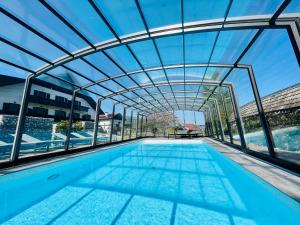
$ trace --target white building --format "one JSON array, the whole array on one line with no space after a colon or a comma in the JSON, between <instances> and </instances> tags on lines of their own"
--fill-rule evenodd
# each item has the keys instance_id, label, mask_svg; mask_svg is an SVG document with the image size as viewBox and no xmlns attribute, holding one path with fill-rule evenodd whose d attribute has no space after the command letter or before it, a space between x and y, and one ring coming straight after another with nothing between
<instances>
[{"instance_id":1,"label":"white building","mask_svg":"<svg viewBox=\"0 0 300 225\"><path fill-rule=\"evenodd\" d=\"M122 115L119 113L115 113L113 117L113 115L108 113L104 113L106 114L99 115L99 127L100 131L107 133L110 133L111 126L112 120L112 118L114 118L113 134L120 134L122 125Z\"/></svg>"},{"instance_id":2,"label":"white building","mask_svg":"<svg viewBox=\"0 0 300 225\"><path fill-rule=\"evenodd\" d=\"M72 91L62 85L60 86L37 79L33 81L31 88L28 109L28 115L35 117L41 117L54 118L55 120L68 119L70 112L72 95ZM24 79L1 75L0 92L0 114L14 115L18 115L24 87ZM96 102L89 96L78 93L78 97L76 97L74 112L73 118L83 120L93 120L95 116L95 112Z\"/></svg>"}]
</instances>

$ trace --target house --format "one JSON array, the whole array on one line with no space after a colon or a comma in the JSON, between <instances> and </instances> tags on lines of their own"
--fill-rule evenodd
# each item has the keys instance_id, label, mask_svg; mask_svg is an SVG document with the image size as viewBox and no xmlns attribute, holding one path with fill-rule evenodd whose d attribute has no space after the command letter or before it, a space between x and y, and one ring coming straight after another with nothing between
<instances>
[{"instance_id":1,"label":"house","mask_svg":"<svg viewBox=\"0 0 300 225\"><path fill-rule=\"evenodd\" d=\"M55 84L44 81L40 79L34 79L31 86L27 116L48 118L52 118L56 121L68 119L70 114L71 102L73 90L69 89L65 84ZM3 75L1 75L0 92L0 114L5 115L18 115L24 87L25 79ZM96 104L95 100L87 94L78 93L75 103L73 118L78 120L89 121L94 119Z\"/></svg>"},{"instance_id":2,"label":"house","mask_svg":"<svg viewBox=\"0 0 300 225\"><path fill-rule=\"evenodd\" d=\"M121 130L122 118L122 114L120 113L116 113L113 115L106 112L105 114L100 114L99 117L99 128L101 131L102 132L106 133L110 133L111 127L112 119L114 120L113 129L113 134L120 134Z\"/></svg>"}]
</instances>

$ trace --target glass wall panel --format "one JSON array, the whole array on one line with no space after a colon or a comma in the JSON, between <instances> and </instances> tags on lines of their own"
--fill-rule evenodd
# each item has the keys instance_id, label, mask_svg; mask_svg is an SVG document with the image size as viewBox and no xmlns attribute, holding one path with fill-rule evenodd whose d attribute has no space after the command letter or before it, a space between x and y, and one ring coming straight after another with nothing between
<instances>
[{"instance_id":1,"label":"glass wall panel","mask_svg":"<svg viewBox=\"0 0 300 225\"><path fill-rule=\"evenodd\" d=\"M61 82L60 85L49 83L39 79L34 79L30 92L27 114L26 113L25 123L20 150L20 158L24 157L56 151L63 151L65 147L66 137L69 126L69 121L73 90L64 87L64 82ZM89 103L85 100L81 100L85 102L83 105L87 107ZM81 111L77 110L75 112L79 118ZM85 110L81 112L87 113Z\"/></svg>"},{"instance_id":2,"label":"glass wall panel","mask_svg":"<svg viewBox=\"0 0 300 225\"><path fill-rule=\"evenodd\" d=\"M132 110L128 109L126 109L125 119L124 130L124 136L123 140L126 140L130 139L130 135L131 123L131 116Z\"/></svg>"},{"instance_id":3,"label":"glass wall panel","mask_svg":"<svg viewBox=\"0 0 300 225\"><path fill-rule=\"evenodd\" d=\"M99 144L108 143L110 140L110 135L112 118L112 114L113 106L114 102L108 99L101 101L101 113L99 116L98 130L97 139L97 144Z\"/></svg>"},{"instance_id":4,"label":"glass wall panel","mask_svg":"<svg viewBox=\"0 0 300 225\"><path fill-rule=\"evenodd\" d=\"M137 132L136 134L137 130L137 112L135 111L133 111L131 127L131 132L130 139L132 139L136 138Z\"/></svg>"},{"instance_id":5,"label":"glass wall panel","mask_svg":"<svg viewBox=\"0 0 300 225\"><path fill-rule=\"evenodd\" d=\"M121 141L122 122L123 116L123 106L121 105L116 105L115 108L115 112L113 116L114 116L113 122L112 137L112 142L119 141Z\"/></svg>"},{"instance_id":6,"label":"glass wall panel","mask_svg":"<svg viewBox=\"0 0 300 225\"><path fill-rule=\"evenodd\" d=\"M24 87L25 79L14 77L12 76L0 75L0 134L0 163L6 161L10 159L11 152L18 118L20 106L21 101Z\"/></svg>"},{"instance_id":7,"label":"glass wall panel","mask_svg":"<svg viewBox=\"0 0 300 225\"><path fill-rule=\"evenodd\" d=\"M229 125L226 127L230 127L232 135L233 141L234 144L241 145L240 137L238 131L236 119L234 111L234 109L233 102L229 91L226 87L226 89L223 89L224 93L224 97L223 95L225 105L228 115Z\"/></svg>"},{"instance_id":8,"label":"glass wall panel","mask_svg":"<svg viewBox=\"0 0 300 225\"><path fill-rule=\"evenodd\" d=\"M266 117L272 132L277 155L280 158L300 164L300 78L300 69L287 34L286 31L265 31L260 38L246 56L243 62L252 64ZM245 107L248 111L253 107L253 103ZM256 139L261 138L257 134Z\"/></svg>"},{"instance_id":9,"label":"glass wall panel","mask_svg":"<svg viewBox=\"0 0 300 225\"><path fill-rule=\"evenodd\" d=\"M247 146L249 149L263 153L268 154L267 146L263 130L260 121L257 108L255 102L253 93L250 81L248 74L246 70L239 69L235 69L229 76L225 81L233 83L234 88L234 92L236 96L238 103L239 108L241 115L241 119L244 126L245 137ZM251 108L247 107L251 104ZM233 138L236 139L236 137Z\"/></svg>"},{"instance_id":10,"label":"glass wall panel","mask_svg":"<svg viewBox=\"0 0 300 225\"><path fill-rule=\"evenodd\" d=\"M84 146L88 146L92 144L93 138L94 125L96 110L96 103L99 96L94 95L85 91L80 91L76 96L73 117L72 121L70 141L69 148L75 148Z\"/></svg>"},{"instance_id":11,"label":"glass wall panel","mask_svg":"<svg viewBox=\"0 0 300 225\"><path fill-rule=\"evenodd\" d=\"M235 117L233 113L231 101L229 92L228 88L223 87L219 87L213 96L217 99L219 107L222 124L223 125L224 137L225 141L229 142L231 141L230 136L232 133L232 129L235 129L234 133L235 133L237 140L238 134L236 128L236 126ZM230 102L229 103L229 105L226 101L227 98ZM231 121L232 123L229 122ZM239 144L241 143L236 143Z\"/></svg>"}]
</instances>

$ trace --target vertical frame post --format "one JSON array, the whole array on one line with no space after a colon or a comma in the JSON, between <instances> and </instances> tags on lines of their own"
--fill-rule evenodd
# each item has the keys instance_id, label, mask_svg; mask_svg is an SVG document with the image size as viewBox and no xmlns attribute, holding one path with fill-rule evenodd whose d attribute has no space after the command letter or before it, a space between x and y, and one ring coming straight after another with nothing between
<instances>
[{"instance_id":1,"label":"vertical frame post","mask_svg":"<svg viewBox=\"0 0 300 225\"><path fill-rule=\"evenodd\" d=\"M122 124L121 139L123 142L124 138L125 125L126 117L126 107L124 107L123 111Z\"/></svg>"},{"instance_id":2,"label":"vertical frame post","mask_svg":"<svg viewBox=\"0 0 300 225\"><path fill-rule=\"evenodd\" d=\"M66 151L69 150L70 141L70 137L72 130L73 115L74 113L75 103L77 92L78 91L73 91L73 93L71 103L71 107L70 111L68 127L66 135L65 145L65 149Z\"/></svg>"},{"instance_id":3,"label":"vertical frame post","mask_svg":"<svg viewBox=\"0 0 300 225\"><path fill-rule=\"evenodd\" d=\"M114 116L115 112L115 104L113 104L112 114L111 123L110 131L109 142L111 143L112 142L112 138L114 126L114 118L115 114Z\"/></svg>"},{"instance_id":4,"label":"vertical frame post","mask_svg":"<svg viewBox=\"0 0 300 225\"><path fill-rule=\"evenodd\" d=\"M98 101L96 103L96 112L94 121L94 125L93 136L92 146L96 146L97 142L98 130L99 122L99 118L101 103L101 102L99 98Z\"/></svg>"},{"instance_id":5,"label":"vertical frame post","mask_svg":"<svg viewBox=\"0 0 300 225\"><path fill-rule=\"evenodd\" d=\"M244 149L246 149L246 143L244 133L244 129L240 114L239 108L235 94L234 88L233 85L228 85L230 95L232 102L233 110L234 112L237 125L238 131L240 137L241 143L241 147Z\"/></svg>"},{"instance_id":6,"label":"vertical frame post","mask_svg":"<svg viewBox=\"0 0 300 225\"><path fill-rule=\"evenodd\" d=\"M260 120L265 136L269 153L272 156L270 157L275 157L276 155L275 151L274 150L275 146L272 134L267 120L265 116L265 114L261 100L255 77L252 66L248 66L247 68L252 88L254 94L255 100L259 115Z\"/></svg>"},{"instance_id":7,"label":"vertical frame post","mask_svg":"<svg viewBox=\"0 0 300 225\"><path fill-rule=\"evenodd\" d=\"M130 126L129 139L131 139L132 135L132 129L133 115L133 111L131 110L130 122Z\"/></svg>"},{"instance_id":8,"label":"vertical frame post","mask_svg":"<svg viewBox=\"0 0 300 225\"><path fill-rule=\"evenodd\" d=\"M141 135L139 136L143 137L143 122L144 116L142 113L141 118L141 126L140 133Z\"/></svg>"},{"instance_id":9,"label":"vertical frame post","mask_svg":"<svg viewBox=\"0 0 300 225\"><path fill-rule=\"evenodd\" d=\"M148 116L146 116L146 121L145 128L146 126L145 131L145 137L147 137L148 131Z\"/></svg>"},{"instance_id":10,"label":"vertical frame post","mask_svg":"<svg viewBox=\"0 0 300 225\"><path fill-rule=\"evenodd\" d=\"M137 114L136 130L136 139L138 137L138 133L139 123L139 111Z\"/></svg>"},{"instance_id":11,"label":"vertical frame post","mask_svg":"<svg viewBox=\"0 0 300 225\"><path fill-rule=\"evenodd\" d=\"M32 83L32 79L34 79L30 76L29 75L26 79L24 86L23 94L22 99L20 104L20 108L19 115L17 123L11 152L10 160L12 161L16 161L18 158L20 150L21 144L22 136L24 129L25 122L28 105L30 94Z\"/></svg>"}]
</instances>

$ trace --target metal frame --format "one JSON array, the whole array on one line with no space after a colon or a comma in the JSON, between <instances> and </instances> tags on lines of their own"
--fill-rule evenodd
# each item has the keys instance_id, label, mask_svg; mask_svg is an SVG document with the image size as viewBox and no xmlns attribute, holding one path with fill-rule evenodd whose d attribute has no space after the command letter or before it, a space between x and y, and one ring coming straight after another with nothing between
<instances>
[{"instance_id":1,"label":"metal frame","mask_svg":"<svg viewBox=\"0 0 300 225\"><path fill-rule=\"evenodd\" d=\"M163 63L159 50L156 44L156 38L161 37L166 37L181 34L183 35L183 47L185 44L184 34L193 33L217 31L218 34L213 45L211 53L206 67L206 71L209 66L218 38L220 32L226 30L258 29L258 31L239 57L219 84L221 86L234 68L246 68L249 74L253 91L259 114L260 119L266 138L270 155L275 158L274 145L270 129L266 120L252 68L251 66L239 67L239 63L243 57L253 45L265 29L285 29L288 34L296 56L297 60L300 66L300 34L299 36L300 25L299 18L286 16L279 17L291 0L285 0L270 19L263 16L256 16L252 18L245 17L235 18L227 18L232 2L231 0L222 21L210 21L195 23L192 25L184 25L183 5L183 1L181 1L181 26L170 28L171 27L156 29L153 31L149 30L148 26L138 0L134 1L144 25L146 31L143 33L129 35L123 38L119 37L112 27L109 22L97 7L95 3L91 0L88 1L115 37L115 40L109 41L95 45L86 37L81 33L49 4L43 0L39 0L41 4L76 34L80 38L87 43L88 47L80 50L75 53L71 53L40 32L1 7L0 12L27 29L59 50L67 55L51 62L43 57L36 54L1 37L1 41L40 60L44 61L46 65L34 71L19 65L10 62L4 59L0 59L1 62L15 67L21 69L30 73L26 79L17 126L12 149L11 157L11 161L16 161L18 158L27 109L32 79L42 74L54 77L46 72L56 67L61 66L71 71L77 75L86 78L84 75L79 73L64 65L66 63L76 59L80 59L99 72L106 76L106 80L96 81L90 80L92 85L97 85L108 90L114 94L107 96L100 96L97 92L101 99L111 98L117 102L126 105L125 103L116 100L114 97L121 95L129 100L124 94L129 91L135 93L139 99L143 99L143 96L138 95L134 91L140 89L144 89L160 106L154 104L149 101L143 100L143 102L135 105L127 105L129 107L135 107L138 111L141 104L145 107L144 112L151 113L163 108L168 111L174 109L174 105L180 108L174 93L172 86L173 82L169 80L166 71L166 67ZM144 68L138 58L131 49L128 44L145 40L151 40L155 46L155 50L160 60L160 68L165 75L167 80L167 84L173 93L175 104L171 104L169 99L165 98L160 88L160 84L153 82L147 72L152 69ZM144 72L151 81L151 85L140 85L131 78L132 73L127 72L110 57L106 54L105 50L121 45L125 45L142 69L138 72ZM101 51L124 73L111 78L97 67L83 57ZM230 93L236 119L242 147L246 148L244 137L243 125L239 113L239 108L234 93L233 87L229 86ZM169 106L169 108L162 104L150 93L145 89L148 87L156 87ZM115 79L124 76L126 76L136 83L138 87L130 88L124 87L124 85L118 83ZM123 86L124 90L116 92L105 87L100 83L108 80L112 80L118 85ZM69 149L69 144L74 104L71 108L69 127L66 142L66 149ZM217 84L214 89L200 107L198 111L202 108L214 93L217 88ZM188 66L183 59L184 77L183 84L186 88L185 69ZM184 109L188 108L184 97ZM78 91L89 87L79 87ZM182 52L185 58L185 46ZM153 110L148 106L153 105ZM94 132L98 128L94 127ZM60 80L64 79L53 77ZM188 92L183 91L184 95ZM205 79L205 71L203 81ZM193 98L195 102L197 98Z\"/></svg>"},{"instance_id":2,"label":"metal frame","mask_svg":"<svg viewBox=\"0 0 300 225\"><path fill-rule=\"evenodd\" d=\"M123 108L122 123L121 138L122 142L124 139L124 134L125 128L126 114L126 107Z\"/></svg>"},{"instance_id":3,"label":"metal frame","mask_svg":"<svg viewBox=\"0 0 300 225\"><path fill-rule=\"evenodd\" d=\"M97 142L98 132L99 121L99 117L101 105L101 101L99 99L96 104L96 111L95 115L94 124L93 137L92 146L96 146Z\"/></svg>"},{"instance_id":4,"label":"metal frame","mask_svg":"<svg viewBox=\"0 0 300 225\"><path fill-rule=\"evenodd\" d=\"M116 104L113 104L112 113L111 124L110 131L109 142L111 143L112 142L112 138L114 125L114 120L115 108Z\"/></svg>"}]
</instances>

